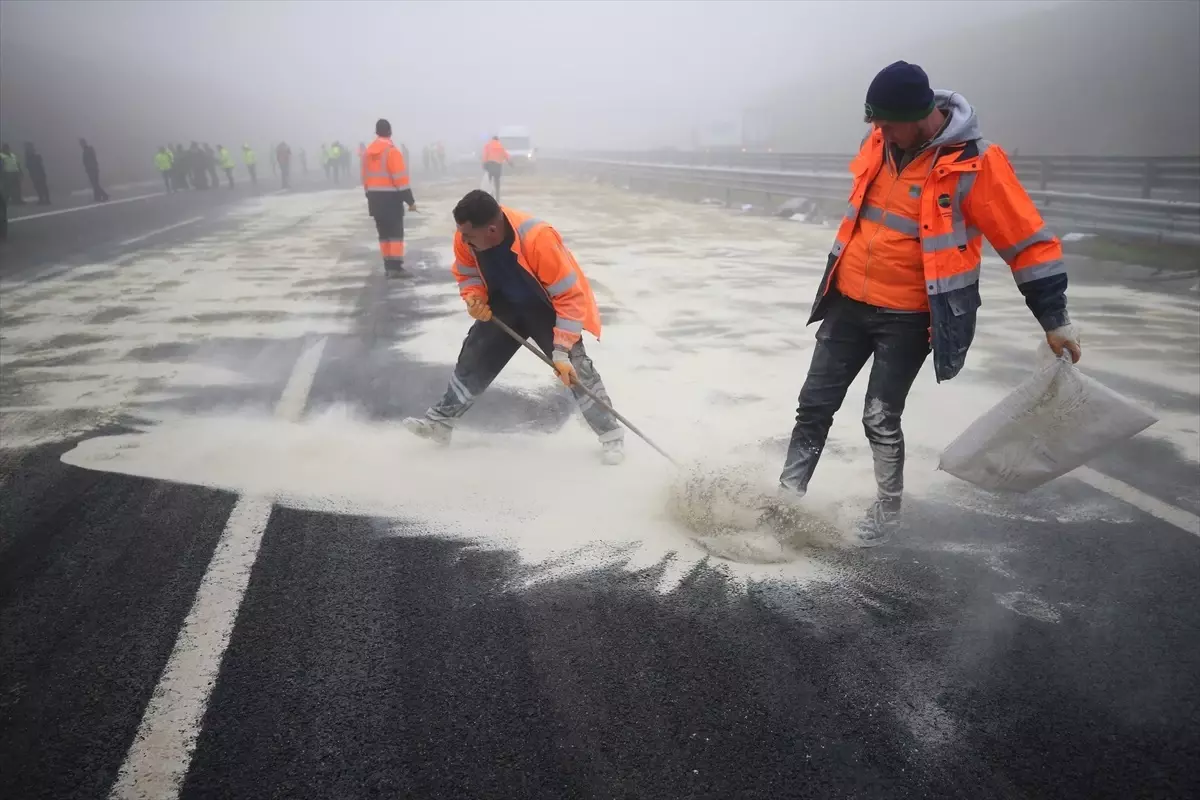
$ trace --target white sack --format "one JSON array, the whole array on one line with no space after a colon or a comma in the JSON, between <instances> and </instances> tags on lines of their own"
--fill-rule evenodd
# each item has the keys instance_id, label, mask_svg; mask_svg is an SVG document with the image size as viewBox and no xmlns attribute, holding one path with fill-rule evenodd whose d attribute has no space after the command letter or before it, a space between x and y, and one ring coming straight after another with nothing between
<instances>
[{"instance_id":1,"label":"white sack","mask_svg":"<svg viewBox=\"0 0 1200 800\"><path fill-rule=\"evenodd\" d=\"M938 468L984 489L1024 492L1035 488L1082 465L1118 443L1134 436L1158 420L1153 414L1077 370L1067 355L1056 359L1043 342L1040 365L1033 375L960 434L943 452Z\"/></svg>"}]
</instances>

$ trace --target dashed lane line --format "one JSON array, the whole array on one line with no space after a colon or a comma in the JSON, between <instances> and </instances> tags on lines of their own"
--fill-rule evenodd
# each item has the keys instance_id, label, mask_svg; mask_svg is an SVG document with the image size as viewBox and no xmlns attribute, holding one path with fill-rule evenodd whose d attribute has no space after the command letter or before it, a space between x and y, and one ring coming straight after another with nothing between
<instances>
[{"instance_id":1,"label":"dashed lane line","mask_svg":"<svg viewBox=\"0 0 1200 800\"><path fill-rule=\"evenodd\" d=\"M1073 471L1069 475L1146 513L1194 535L1200 536L1200 516L1157 499L1124 482L1088 467L1080 467Z\"/></svg>"},{"instance_id":2,"label":"dashed lane line","mask_svg":"<svg viewBox=\"0 0 1200 800\"><path fill-rule=\"evenodd\" d=\"M143 241L157 235L203 220L204 216L197 216L192 218L156 229L146 233L125 240L119 243L121 247L129 246Z\"/></svg>"},{"instance_id":3,"label":"dashed lane line","mask_svg":"<svg viewBox=\"0 0 1200 800\"><path fill-rule=\"evenodd\" d=\"M125 203L165 196L162 191L153 193L95 203L87 205L10 218L8 223L12 224L28 220L108 207Z\"/></svg>"},{"instance_id":4,"label":"dashed lane line","mask_svg":"<svg viewBox=\"0 0 1200 800\"><path fill-rule=\"evenodd\" d=\"M172 800L179 797L198 739L203 719L273 506L271 497L242 495L237 502L219 540L165 668L157 684L110 794L110 800ZM306 349L298 359L275 409L276 417L296 421L302 416L326 342L324 337Z\"/></svg>"}]
</instances>

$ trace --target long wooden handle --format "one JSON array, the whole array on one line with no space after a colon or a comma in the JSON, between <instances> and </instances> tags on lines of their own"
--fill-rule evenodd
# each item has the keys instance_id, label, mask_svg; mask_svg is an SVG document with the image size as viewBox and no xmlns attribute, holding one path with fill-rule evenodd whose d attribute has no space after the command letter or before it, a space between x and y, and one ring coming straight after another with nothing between
<instances>
[{"instance_id":1,"label":"long wooden handle","mask_svg":"<svg viewBox=\"0 0 1200 800\"><path fill-rule=\"evenodd\" d=\"M678 468L678 464L671 456L626 418L614 409L604 400L596 395L580 382L576 382L576 386L598 405L611 414L627 428L638 436L657 452ZM528 342L526 338L522 337L508 325L494 315L491 320L507 334L535 355L544 363L553 370L554 366L553 361L549 358L538 348Z\"/></svg>"}]
</instances>

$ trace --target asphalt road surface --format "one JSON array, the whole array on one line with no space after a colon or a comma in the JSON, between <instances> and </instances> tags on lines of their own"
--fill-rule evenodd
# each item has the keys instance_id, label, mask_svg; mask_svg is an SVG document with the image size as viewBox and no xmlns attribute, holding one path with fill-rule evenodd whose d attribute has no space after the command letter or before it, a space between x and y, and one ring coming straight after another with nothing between
<instances>
[{"instance_id":1,"label":"asphalt road surface","mask_svg":"<svg viewBox=\"0 0 1200 800\"><path fill-rule=\"evenodd\" d=\"M443 451L406 436L396 420L420 412L442 392L467 323L450 276L450 207L473 182L415 182L420 211L406 219L411 279L385 281L361 194L312 181L283 194L263 180L263 193L208 191L117 202L12 224L0 274L0 765L4 798L1182 798L1200 796L1200 304L1194 276L1077 262L1071 296L1091 375L1157 413L1156 425L1080 470L1024 496L990 495L933 471L940 448L1029 372L1035 329L1014 287L988 264L979 336L965 375L941 387L922 374L906 412L910 487L904 531L883 548L790 552L705 550L661 509L673 476L653 452L631 439L627 463L606 468L571 404L536 361L520 352ZM607 326L590 350L620 409L683 459L740 457L777 465L813 337L803 324L830 231L589 186L523 176L506 182L507 201L556 225L589 274ZM870 497L870 464L857 416L858 383L837 423L811 499L838 524Z\"/></svg>"}]
</instances>

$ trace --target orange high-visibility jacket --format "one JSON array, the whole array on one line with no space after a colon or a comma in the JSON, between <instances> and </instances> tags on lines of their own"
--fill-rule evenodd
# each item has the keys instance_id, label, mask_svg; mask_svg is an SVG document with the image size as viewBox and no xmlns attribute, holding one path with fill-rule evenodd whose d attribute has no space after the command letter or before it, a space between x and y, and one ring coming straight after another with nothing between
<instances>
[{"instance_id":1,"label":"orange high-visibility jacket","mask_svg":"<svg viewBox=\"0 0 1200 800\"><path fill-rule=\"evenodd\" d=\"M595 298L585 275L555 229L546 223L525 213L502 207L502 211L515 232L512 249L520 265L535 278L543 288L556 313L553 337L555 348L569 350L580 340L582 331L586 330L599 339L601 332L600 316ZM464 300L474 295L487 299L487 287L473 250L464 240L459 232L454 237L455 262L452 268L460 293Z\"/></svg>"},{"instance_id":2,"label":"orange high-visibility jacket","mask_svg":"<svg viewBox=\"0 0 1200 800\"><path fill-rule=\"evenodd\" d=\"M853 178L848 207L838 230L808 323L822 319L833 294L846 294L863 302L904 310L929 310L931 342L937 381L952 379L962 368L975 332L977 310L981 304L979 289L982 237L986 237L1008 264L1027 305L1047 332L1070 322L1066 308L1067 277L1060 241L1045 228L1043 219L1019 181L1003 149L980 137L974 111L960 95L937 91L937 102L952 118L911 167L925 165L922 178L897 180L892 174L881 177L881 171L895 169L891 163L885 165L885 142L878 128L867 135L850 167ZM871 191L876 179L883 180L890 191ZM847 277L837 275L843 258L847 258Z\"/></svg>"},{"instance_id":3,"label":"orange high-visibility jacket","mask_svg":"<svg viewBox=\"0 0 1200 800\"><path fill-rule=\"evenodd\" d=\"M482 153L482 159L483 163L501 163L509 161L509 154L499 140L492 139L488 141L484 146Z\"/></svg>"},{"instance_id":4,"label":"orange high-visibility jacket","mask_svg":"<svg viewBox=\"0 0 1200 800\"><path fill-rule=\"evenodd\" d=\"M366 149L361 162L362 183L368 194L377 193L402 192L410 188L409 177L405 161L400 149L395 147L389 138L378 137Z\"/></svg>"}]
</instances>

